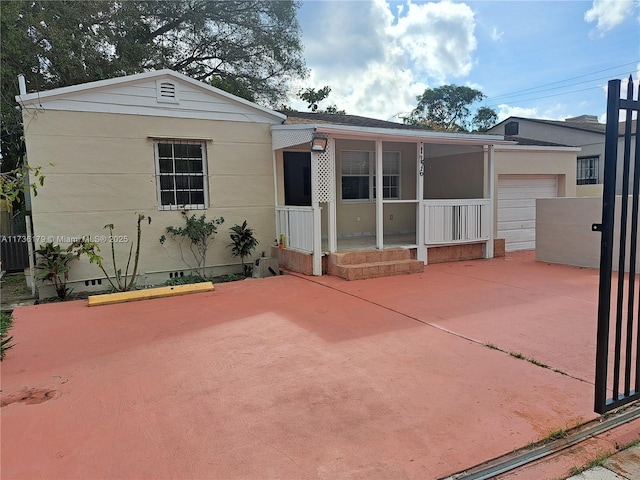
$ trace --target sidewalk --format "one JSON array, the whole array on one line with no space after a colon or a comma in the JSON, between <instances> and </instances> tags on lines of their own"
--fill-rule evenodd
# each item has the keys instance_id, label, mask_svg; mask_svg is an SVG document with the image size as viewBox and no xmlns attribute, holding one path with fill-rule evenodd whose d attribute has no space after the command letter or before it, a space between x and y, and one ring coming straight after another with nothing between
<instances>
[{"instance_id":1,"label":"sidewalk","mask_svg":"<svg viewBox=\"0 0 640 480\"><path fill-rule=\"evenodd\" d=\"M596 466L576 475L572 476L568 480L640 480L640 444L620 452L617 453L603 461L602 466Z\"/></svg>"}]
</instances>

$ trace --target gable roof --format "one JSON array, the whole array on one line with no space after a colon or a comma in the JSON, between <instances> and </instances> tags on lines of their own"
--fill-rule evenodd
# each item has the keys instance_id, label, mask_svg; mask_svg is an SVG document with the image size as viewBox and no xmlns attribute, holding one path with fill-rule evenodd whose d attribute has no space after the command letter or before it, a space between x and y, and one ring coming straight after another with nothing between
<instances>
[{"instance_id":1,"label":"gable roof","mask_svg":"<svg viewBox=\"0 0 640 480\"><path fill-rule=\"evenodd\" d=\"M570 147L570 145L562 144L540 140L535 139L531 139L517 136L505 136L504 139L509 140L515 142L519 145L534 146L544 146L565 147Z\"/></svg>"},{"instance_id":2,"label":"gable roof","mask_svg":"<svg viewBox=\"0 0 640 480\"><path fill-rule=\"evenodd\" d=\"M595 133L604 135L606 132L606 124L592 121L582 121L578 118L588 117L586 116L571 118L563 121L520 117L512 116L500 122L490 129L491 130L497 127L497 126L505 124L511 121L525 121L558 127ZM626 124L625 120L619 123L618 135L624 135ZM632 120L632 132L636 131L637 120Z\"/></svg>"},{"instance_id":3,"label":"gable roof","mask_svg":"<svg viewBox=\"0 0 640 480\"><path fill-rule=\"evenodd\" d=\"M501 125L514 121L523 121L553 126L557 127L566 128L584 131L604 134L606 128L606 124L596 123L598 122L580 121L570 121L550 120L512 116L500 122L490 129L491 130Z\"/></svg>"},{"instance_id":4,"label":"gable roof","mask_svg":"<svg viewBox=\"0 0 640 480\"><path fill-rule=\"evenodd\" d=\"M424 131L431 131L417 126L404 124L355 115L319 113L292 111L284 111L287 117L283 124L326 124L381 128Z\"/></svg>"},{"instance_id":5,"label":"gable roof","mask_svg":"<svg viewBox=\"0 0 640 480\"><path fill-rule=\"evenodd\" d=\"M169 69L164 69L134 75L130 75L16 96L16 100L23 106L36 106L45 108L73 111L85 111L166 116L243 121L256 121L274 124L282 122L287 116L249 101ZM158 104L156 92L157 82L166 81L177 85L184 91L183 100Z\"/></svg>"}]
</instances>

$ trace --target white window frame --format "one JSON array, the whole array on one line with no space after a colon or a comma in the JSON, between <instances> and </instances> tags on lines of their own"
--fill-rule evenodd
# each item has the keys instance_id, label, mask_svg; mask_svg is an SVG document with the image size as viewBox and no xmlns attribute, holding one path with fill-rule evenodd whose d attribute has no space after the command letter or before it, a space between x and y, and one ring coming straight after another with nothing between
<instances>
[{"instance_id":1,"label":"white window frame","mask_svg":"<svg viewBox=\"0 0 640 480\"><path fill-rule=\"evenodd\" d=\"M343 203L368 203L375 202L375 197L376 159L375 152L371 151L347 150L342 150L340 157L340 198ZM342 196L342 178L348 176L361 177L366 175L350 174L343 173L342 164L345 152L357 154L367 154L369 169L368 167L369 187L368 198L352 199L344 199ZM398 173L390 174L383 174L383 177L390 176L398 177L398 196L383 198L383 200L396 200L401 199L401 180L402 160L400 151L383 151L383 172L384 168L385 155L392 154L397 157L398 167ZM385 187L383 182L383 193Z\"/></svg>"},{"instance_id":2,"label":"white window frame","mask_svg":"<svg viewBox=\"0 0 640 480\"><path fill-rule=\"evenodd\" d=\"M164 211L187 210L203 210L207 209L209 204L208 177L207 169L208 165L207 156L207 142L203 140L189 139L177 139L164 138L160 139L154 139L154 159L156 174L156 185L158 205L158 210ZM201 145L202 173L180 173L175 171L175 154L172 154L173 164L173 173L161 173L160 168L159 144L174 144ZM202 192L203 192L203 204L171 204L163 205L162 200L162 192L167 190L161 189L161 177L166 176L170 176L174 177L178 175L183 176L201 176L203 184ZM174 194L179 190L174 184ZM199 191L202 189L193 189Z\"/></svg>"}]
</instances>

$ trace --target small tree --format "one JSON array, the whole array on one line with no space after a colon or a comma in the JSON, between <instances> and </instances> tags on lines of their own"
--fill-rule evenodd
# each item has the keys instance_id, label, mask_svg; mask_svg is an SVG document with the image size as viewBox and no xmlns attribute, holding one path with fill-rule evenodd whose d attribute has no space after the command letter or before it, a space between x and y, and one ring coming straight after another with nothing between
<instances>
[{"instance_id":1,"label":"small tree","mask_svg":"<svg viewBox=\"0 0 640 480\"><path fill-rule=\"evenodd\" d=\"M36 279L47 281L52 283L59 299L64 300L70 292L66 285L71 267L71 262L79 256L75 245L70 245L66 249L62 249L59 245L55 245L50 241L35 251L38 256L36 267L38 271L36 275Z\"/></svg>"},{"instance_id":2,"label":"small tree","mask_svg":"<svg viewBox=\"0 0 640 480\"><path fill-rule=\"evenodd\" d=\"M466 86L444 85L435 89L427 88L422 95L416 97L418 104L408 117L403 118L404 123L423 126L430 129L454 132L459 131L467 131L471 123L477 121L486 122L492 111L495 116L494 111L488 107L482 107L478 112L479 118L470 119L472 112L472 106L486 97L481 91Z\"/></svg>"},{"instance_id":3,"label":"small tree","mask_svg":"<svg viewBox=\"0 0 640 480\"><path fill-rule=\"evenodd\" d=\"M203 280L206 276L206 258L207 252L217 232L217 226L224 222L224 218L220 217L207 221L205 214L197 218L195 214L189 218L184 211L185 227L176 227L170 226L166 228L166 232L170 235L172 239L178 243L182 261L190 268L196 272ZM185 248L183 248L183 242L189 239L189 250L196 262L195 266L185 259ZM160 238L160 243L164 245L167 236L163 235Z\"/></svg>"},{"instance_id":4,"label":"small tree","mask_svg":"<svg viewBox=\"0 0 640 480\"><path fill-rule=\"evenodd\" d=\"M245 219L242 225L237 225L237 224L230 228L230 237L232 241L228 246L231 250L232 256L235 258L239 257L243 267L243 272L245 276L249 276L251 268L249 265L245 265L245 259L251 256L259 242L254 236L253 229L249 228Z\"/></svg>"}]
</instances>

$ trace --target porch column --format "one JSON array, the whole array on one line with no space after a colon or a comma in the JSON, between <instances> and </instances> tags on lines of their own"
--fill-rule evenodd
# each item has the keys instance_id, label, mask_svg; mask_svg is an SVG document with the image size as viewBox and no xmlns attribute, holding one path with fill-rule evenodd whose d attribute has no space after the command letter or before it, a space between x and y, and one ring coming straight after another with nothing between
<instances>
[{"instance_id":1,"label":"porch column","mask_svg":"<svg viewBox=\"0 0 640 480\"><path fill-rule=\"evenodd\" d=\"M312 272L314 276L322 276L322 259L321 236L321 209L318 202L313 202L312 208L313 212L313 259Z\"/></svg>"},{"instance_id":2,"label":"porch column","mask_svg":"<svg viewBox=\"0 0 640 480\"><path fill-rule=\"evenodd\" d=\"M416 221L416 241L418 246L417 251L417 260L422 261L426 266L427 262L427 250L425 242L425 219L423 202L424 194L424 177L425 173L424 162L424 143L420 141L417 145L416 186L416 198L417 202Z\"/></svg>"},{"instance_id":3,"label":"porch column","mask_svg":"<svg viewBox=\"0 0 640 480\"><path fill-rule=\"evenodd\" d=\"M384 219L383 214L383 163L382 140L376 140L376 171L375 169L376 179L376 248L383 249L383 238L384 232L383 223Z\"/></svg>"},{"instance_id":4,"label":"porch column","mask_svg":"<svg viewBox=\"0 0 640 480\"><path fill-rule=\"evenodd\" d=\"M337 195L335 181L332 181L328 186L332 191L327 203L328 211L328 248L329 252L333 253L337 251L337 224L336 201ZM335 178L335 173L337 165L335 150L335 140L330 137L328 141L327 149L329 160L334 166L332 173L334 180Z\"/></svg>"},{"instance_id":5,"label":"porch column","mask_svg":"<svg viewBox=\"0 0 640 480\"><path fill-rule=\"evenodd\" d=\"M489 199L488 216L487 220L489 228L488 241L485 248L485 258L493 258L494 254L494 238L495 232L494 219L495 197L495 164L494 157L495 149L494 145L489 145L488 152L488 181Z\"/></svg>"}]
</instances>

